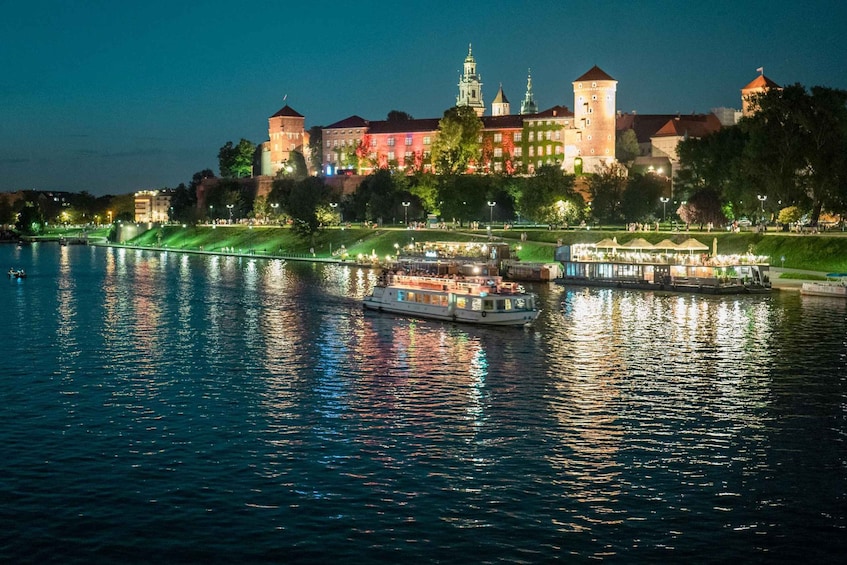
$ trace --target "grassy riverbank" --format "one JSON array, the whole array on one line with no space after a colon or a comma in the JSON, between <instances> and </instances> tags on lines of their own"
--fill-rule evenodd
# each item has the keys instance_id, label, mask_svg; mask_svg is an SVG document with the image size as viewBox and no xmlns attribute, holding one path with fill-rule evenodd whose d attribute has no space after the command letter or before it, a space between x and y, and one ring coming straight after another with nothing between
<instances>
[{"instance_id":1,"label":"grassy riverbank","mask_svg":"<svg viewBox=\"0 0 847 565\"><path fill-rule=\"evenodd\" d=\"M266 254L293 257L340 258L343 252L348 259L375 254L380 257L396 253L395 244L401 247L415 241L487 241L489 237L486 230L407 230L401 229L331 228L320 231L313 237L303 237L284 227L209 226L183 227L175 225L152 229L126 242L131 245L223 252ZM719 253L752 253L770 256L772 266L823 272L847 272L847 234L798 235L773 232L761 234L750 232L735 233L717 232L692 232L688 233L581 230L554 231L543 229L492 230L491 236L494 240L508 242L519 248L518 255L523 261L548 262L553 260L553 250L560 240L563 244L588 243L615 237L620 244L639 236L655 244L667 237L679 243L690 236L711 247L716 237ZM521 233L526 233L526 241L521 241Z\"/></svg>"}]
</instances>

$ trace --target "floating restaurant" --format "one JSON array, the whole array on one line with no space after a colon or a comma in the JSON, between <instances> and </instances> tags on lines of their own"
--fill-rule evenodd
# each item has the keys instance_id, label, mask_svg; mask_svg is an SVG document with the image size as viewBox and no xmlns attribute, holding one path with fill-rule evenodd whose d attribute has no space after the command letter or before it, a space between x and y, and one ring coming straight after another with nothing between
<instances>
[{"instance_id":1,"label":"floating restaurant","mask_svg":"<svg viewBox=\"0 0 847 565\"><path fill-rule=\"evenodd\" d=\"M717 254L717 239L714 240L711 255L708 246L693 238L677 243L666 239L654 245L640 237L621 244L614 238L590 244L563 245L556 249L556 260L563 264L563 274L556 282L567 285L572 284L716 294L767 293L771 288L768 257L750 254L722 255Z\"/></svg>"}]
</instances>

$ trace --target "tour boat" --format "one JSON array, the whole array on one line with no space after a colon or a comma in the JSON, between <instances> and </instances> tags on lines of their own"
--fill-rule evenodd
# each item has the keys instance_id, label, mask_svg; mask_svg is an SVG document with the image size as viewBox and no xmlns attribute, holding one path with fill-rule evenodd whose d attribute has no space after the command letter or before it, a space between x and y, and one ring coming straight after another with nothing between
<instances>
[{"instance_id":1,"label":"tour boat","mask_svg":"<svg viewBox=\"0 0 847 565\"><path fill-rule=\"evenodd\" d=\"M678 244L668 240L654 245L640 238L621 245L614 239L591 244L578 244L558 247L555 257L563 263L563 276L555 282L562 284L578 284L626 288L719 294L766 293L771 291L768 258L751 254L721 255L716 254L716 241L711 255L705 253L709 247L692 238Z\"/></svg>"},{"instance_id":2,"label":"tour boat","mask_svg":"<svg viewBox=\"0 0 847 565\"><path fill-rule=\"evenodd\" d=\"M26 278L27 275L23 269L18 269L10 268L8 272L8 278L21 279Z\"/></svg>"},{"instance_id":3,"label":"tour boat","mask_svg":"<svg viewBox=\"0 0 847 565\"><path fill-rule=\"evenodd\" d=\"M843 281L838 283L820 282L805 282L802 284L800 292L804 295L815 296L822 296L843 298L847 298L847 285Z\"/></svg>"},{"instance_id":4,"label":"tour boat","mask_svg":"<svg viewBox=\"0 0 847 565\"><path fill-rule=\"evenodd\" d=\"M394 272L385 269L370 294L363 299L364 309L438 320L502 326L522 326L531 324L539 315L538 300L535 294L526 292L522 286L513 282L506 282L499 276L482 276L411 274L402 271Z\"/></svg>"}]
</instances>

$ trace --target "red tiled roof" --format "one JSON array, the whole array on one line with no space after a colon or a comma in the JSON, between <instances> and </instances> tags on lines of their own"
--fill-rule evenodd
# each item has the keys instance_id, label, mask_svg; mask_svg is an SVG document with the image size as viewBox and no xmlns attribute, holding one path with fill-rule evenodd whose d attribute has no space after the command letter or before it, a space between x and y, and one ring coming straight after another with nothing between
<instances>
[{"instance_id":1,"label":"red tiled roof","mask_svg":"<svg viewBox=\"0 0 847 565\"><path fill-rule=\"evenodd\" d=\"M664 126L654 133L653 137L662 137L666 136L677 137L689 137L700 138L720 130L721 126L719 119L712 113L704 115L678 116L666 122Z\"/></svg>"},{"instance_id":2,"label":"red tiled roof","mask_svg":"<svg viewBox=\"0 0 847 565\"><path fill-rule=\"evenodd\" d=\"M500 129L513 128L521 129L523 126L523 120L525 116L517 114L512 115L492 116L485 116L481 117L483 124L483 129Z\"/></svg>"},{"instance_id":3,"label":"red tiled roof","mask_svg":"<svg viewBox=\"0 0 847 565\"><path fill-rule=\"evenodd\" d=\"M764 75L760 75L741 90L748 90L768 88L782 88L778 84Z\"/></svg>"},{"instance_id":4,"label":"red tiled roof","mask_svg":"<svg viewBox=\"0 0 847 565\"><path fill-rule=\"evenodd\" d=\"M340 121L324 127L321 129L336 129L358 127L367 127L369 122L366 120L356 115L354 115Z\"/></svg>"},{"instance_id":5,"label":"red tiled roof","mask_svg":"<svg viewBox=\"0 0 847 565\"><path fill-rule=\"evenodd\" d=\"M574 82L587 81L595 81L599 80L606 81L615 81L615 79L610 76L597 66L595 65L588 71L583 75L576 79Z\"/></svg>"},{"instance_id":6,"label":"red tiled roof","mask_svg":"<svg viewBox=\"0 0 847 565\"><path fill-rule=\"evenodd\" d=\"M397 134L432 131L437 131L438 127L439 119L435 118L431 119L417 119L389 121L375 121L369 122L369 133L374 134L388 134L393 133Z\"/></svg>"},{"instance_id":7,"label":"red tiled roof","mask_svg":"<svg viewBox=\"0 0 847 565\"><path fill-rule=\"evenodd\" d=\"M546 118L554 117L558 118L565 117L573 117L574 113L565 106L557 105L537 113L523 116L525 119Z\"/></svg>"},{"instance_id":8,"label":"red tiled roof","mask_svg":"<svg viewBox=\"0 0 847 565\"><path fill-rule=\"evenodd\" d=\"M303 116L294 110L288 105L285 106L270 117L298 117L302 118Z\"/></svg>"},{"instance_id":9,"label":"red tiled roof","mask_svg":"<svg viewBox=\"0 0 847 565\"><path fill-rule=\"evenodd\" d=\"M657 115L641 114L623 114L618 116L616 120L616 131L623 131L631 128L636 134L638 143L649 143L652 137L659 135L688 135L692 137L700 137L718 130L722 127L719 120L714 114L692 114L688 115L668 114Z\"/></svg>"}]
</instances>

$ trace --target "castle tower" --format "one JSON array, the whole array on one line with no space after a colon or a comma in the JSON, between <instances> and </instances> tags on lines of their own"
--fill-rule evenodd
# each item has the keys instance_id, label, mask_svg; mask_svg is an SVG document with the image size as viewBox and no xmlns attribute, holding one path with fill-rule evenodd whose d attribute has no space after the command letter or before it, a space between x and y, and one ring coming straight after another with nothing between
<instances>
[{"instance_id":1,"label":"castle tower","mask_svg":"<svg viewBox=\"0 0 847 565\"><path fill-rule=\"evenodd\" d=\"M510 114L510 104L503 91L501 83L498 92L492 104L492 116L502 116Z\"/></svg>"},{"instance_id":2,"label":"castle tower","mask_svg":"<svg viewBox=\"0 0 847 565\"><path fill-rule=\"evenodd\" d=\"M759 68L760 75L743 88L741 89L742 107L742 116L746 117L752 115L756 110L756 105L753 99L758 95L763 94L771 89L782 89L779 85L772 80L763 75L763 68Z\"/></svg>"},{"instance_id":3,"label":"castle tower","mask_svg":"<svg viewBox=\"0 0 847 565\"><path fill-rule=\"evenodd\" d=\"M308 148L308 143L305 139L305 118L287 104L268 119L269 153L268 157L270 170L262 173L274 175L290 160L292 151L298 151L307 156L304 152L304 146Z\"/></svg>"},{"instance_id":4,"label":"castle tower","mask_svg":"<svg viewBox=\"0 0 847 565\"><path fill-rule=\"evenodd\" d=\"M538 113L538 107L534 99L532 91L531 68L528 72L527 87L525 97L521 103L520 112L521 115Z\"/></svg>"},{"instance_id":5,"label":"castle tower","mask_svg":"<svg viewBox=\"0 0 847 565\"><path fill-rule=\"evenodd\" d=\"M476 71L476 63L472 53L470 44L468 54L464 61L464 71L458 83L459 91L456 101L457 106L465 105L474 109L478 116L483 116L485 109L482 94L482 85L481 78Z\"/></svg>"},{"instance_id":6,"label":"castle tower","mask_svg":"<svg viewBox=\"0 0 847 565\"><path fill-rule=\"evenodd\" d=\"M617 81L596 66L573 82L574 94L574 123L576 130L575 144L578 156L582 158L584 172L593 172L603 163L607 164L615 160L616 92Z\"/></svg>"}]
</instances>

